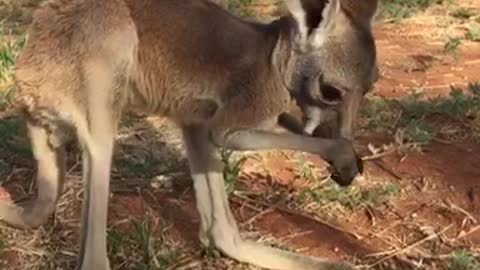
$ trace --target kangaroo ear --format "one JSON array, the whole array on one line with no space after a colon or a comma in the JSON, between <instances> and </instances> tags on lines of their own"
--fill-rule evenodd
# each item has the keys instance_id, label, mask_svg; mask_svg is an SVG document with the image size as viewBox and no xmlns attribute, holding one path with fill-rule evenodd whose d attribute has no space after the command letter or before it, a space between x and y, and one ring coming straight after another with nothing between
<instances>
[{"instance_id":1,"label":"kangaroo ear","mask_svg":"<svg viewBox=\"0 0 480 270\"><path fill-rule=\"evenodd\" d=\"M341 5L342 9L349 13L352 18L358 22L362 23L365 26L370 28L371 27L376 16L378 12L379 0L342 0Z\"/></svg>"},{"instance_id":2,"label":"kangaroo ear","mask_svg":"<svg viewBox=\"0 0 480 270\"><path fill-rule=\"evenodd\" d=\"M303 51L311 50L313 48L317 48L323 44L327 35L329 27L334 18L334 15L338 13L340 9L340 0L284 0L290 12L297 23L299 32L299 37L298 41L299 48Z\"/></svg>"}]
</instances>

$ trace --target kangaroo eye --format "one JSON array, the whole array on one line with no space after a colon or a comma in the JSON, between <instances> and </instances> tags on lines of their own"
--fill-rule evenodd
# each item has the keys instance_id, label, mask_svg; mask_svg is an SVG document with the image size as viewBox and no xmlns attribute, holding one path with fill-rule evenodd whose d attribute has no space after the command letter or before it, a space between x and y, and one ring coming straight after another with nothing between
<instances>
[{"instance_id":1,"label":"kangaroo eye","mask_svg":"<svg viewBox=\"0 0 480 270\"><path fill-rule=\"evenodd\" d=\"M341 102L343 97L343 91L340 90L330 85L326 84L321 84L320 86L320 90L322 98L322 100L328 104L332 104L333 105L337 104Z\"/></svg>"}]
</instances>

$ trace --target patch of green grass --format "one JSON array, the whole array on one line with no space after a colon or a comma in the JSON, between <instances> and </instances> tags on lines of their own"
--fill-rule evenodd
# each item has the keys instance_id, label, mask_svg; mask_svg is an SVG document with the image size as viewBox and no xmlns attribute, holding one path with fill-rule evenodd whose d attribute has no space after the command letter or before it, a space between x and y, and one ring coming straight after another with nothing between
<instances>
[{"instance_id":1,"label":"patch of green grass","mask_svg":"<svg viewBox=\"0 0 480 270\"><path fill-rule=\"evenodd\" d=\"M224 167L223 174L226 186L227 192L229 194L236 190L240 173L241 173L241 168L247 159L248 158L244 156L238 159L232 160L233 151L227 150L223 150L221 153L221 157L223 164L224 162Z\"/></svg>"},{"instance_id":2,"label":"patch of green grass","mask_svg":"<svg viewBox=\"0 0 480 270\"><path fill-rule=\"evenodd\" d=\"M16 59L21 51L25 47L26 36L24 35L14 39L5 37L6 35L0 25L0 110L5 110L11 103L14 97L15 93L14 88L12 85L12 80L13 68L15 64Z\"/></svg>"},{"instance_id":3,"label":"patch of green grass","mask_svg":"<svg viewBox=\"0 0 480 270\"><path fill-rule=\"evenodd\" d=\"M432 134L433 132L431 128L424 122L421 120L412 120L406 125L405 130L407 135L412 141L422 143L426 143L430 142L433 138Z\"/></svg>"},{"instance_id":4,"label":"patch of green grass","mask_svg":"<svg viewBox=\"0 0 480 270\"><path fill-rule=\"evenodd\" d=\"M480 83L476 82L474 83L469 83L468 88L471 93L475 96L480 96Z\"/></svg>"},{"instance_id":5,"label":"patch of green grass","mask_svg":"<svg viewBox=\"0 0 480 270\"><path fill-rule=\"evenodd\" d=\"M448 54L452 54L455 58L456 59L458 58L460 49L463 43L463 41L462 37L448 37L448 40L445 42L444 47L444 53Z\"/></svg>"},{"instance_id":6,"label":"patch of green grass","mask_svg":"<svg viewBox=\"0 0 480 270\"><path fill-rule=\"evenodd\" d=\"M10 79L13 67L16 59L19 54L24 47L25 46L26 36L24 35L12 40L11 38L6 39L6 34L1 27L0 30L0 41L4 40L0 44L0 82L4 82Z\"/></svg>"},{"instance_id":7,"label":"patch of green grass","mask_svg":"<svg viewBox=\"0 0 480 270\"><path fill-rule=\"evenodd\" d=\"M368 128L373 129L380 132L388 130L393 128L392 122L395 117L395 110L392 109L392 104L390 101L379 96L373 96L369 99L371 104L362 112L368 120Z\"/></svg>"},{"instance_id":8,"label":"patch of green grass","mask_svg":"<svg viewBox=\"0 0 480 270\"><path fill-rule=\"evenodd\" d=\"M5 80L6 75L9 73L11 67L14 65L15 61L15 55L16 51L14 48L14 44L13 46L11 42L5 42L7 43L1 44L0 51L0 68L2 76L1 78Z\"/></svg>"},{"instance_id":9,"label":"patch of green grass","mask_svg":"<svg viewBox=\"0 0 480 270\"><path fill-rule=\"evenodd\" d=\"M180 255L180 254L177 250L172 247L166 247L156 254L158 254L157 260L159 268L160 269L166 269L168 266L173 264L177 262Z\"/></svg>"},{"instance_id":10,"label":"patch of green grass","mask_svg":"<svg viewBox=\"0 0 480 270\"><path fill-rule=\"evenodd\" d=\"M129 235L119 231L112 229L110 230L109 230L107 235L108 251L109 254L112 254L112 256L115 256L121 253L123 253L123 247L129 244L130 240Z\"/></svg>"},{"instance_id":11,"label":"patch of green grass","mask_svg":"<svg viewBox=\"0 0 480 270\"><path fill-rule=\"evenodd\" d=\"M179 255L176 249L176 246L165 242L163 236L156 240L153 234L154 228L151 220L147 219L140 223L134 222L136 230L135 234L133 235L133 239L135 242L143 260L132 269L144 270L157 269L164 269L175 262Z\"/></svg>"},{"instance_id":12,"label":"patch of green grass","mask_svg":"<svg viewBox=\"0 0 480 270\"><path fill-rule=\"evenodd\" d=\"M401 192L400 186L396 184L391 183L387 184L381 184L370 187L364 187L354 186L346 188L335 185L322 186L317 188L302 191L301 198L305 201L314 201L323 204L332 203L337 203L349 210L356 211L369 207L378 207L386 202L390 199L399 196Z\"/></svg>"},{"instance_id":13,"label":"patch of green grass","mask_svg":"<svg viewBox=\"0 0 480 270\"><path fill-rule=\"evenodd\" d=\"M0 250L4 249L7 245L5 241L1 239L0 240Z\"/></svg>"},{"instance_id":14,"label":"patch of green grass","mask_svg":"<svg viewBox=\"0 0 480 270\"><path fill-rule=\"evenodd\" d=\"M7 109L12 103L14 99L15 95L14 87L12 86L8 86L10 87L6 87L6 89L0 89L0 111L3 110Z\"/></svg>"},{"instance_id":15,"label":"patch of green grass","mask_svg":"<svg viewBox=\"0 0 480 270\"><path fill-rule=\"evenodd\" d=\"M154 270L165 269L176 262L179 254L178 249L180 247L169 239L165 238L163 234L158 237L154 236L154 224L149 218L141 221L132 221L133 230L125 231L119 231L114 229L110 229L107 236L108 246L108 252L113 262L117 265L123 265L125 269L144 270Z\"/></svg>"},{"instance_id":16,"label":"patch of green grass","mask_svg":"<svg viewBox=\"0 0 480 270\"><path fill-rule=\"evenodd\" d=\"M447 3L451 3L453 0L383 0L379 16L380 18L393 20L395 21L413 16L416 13L429 7L433 5L437 5Z\"/></svg>"},{"instance_id":17,"label":"patch of green grass","mask_svg":"<svg viewBox=\"0 0 480 270\"><path fill-rule=\"evenodd\" d=\"M430 142L439 127L431 124L427 121L427 117L431 115L438 114L462 122L467 119L474 123L480 123L480 85L477 83L470 83L466 92L452 86L449 97L424 98L424 93L419 90L412 92L412 94L404 98L396 100L389 100L379 97L375 97L371 98L371 104L362 112L366 116L368 129L373 129L378 132L384 132L391 135L395 134L399 129L405 130L405 140L415 142L421 142L426 143ZM475 126L472 126L472 132L479 132Z\"/></svg>"},{"instance_id":18,"label":"patch of green grass","mask_svg":"<svg viewBox=\"0 0 480 270\"><path fill-rule=\"evenodd\" d=\"M26 128L24 123L21 118L11 118L13 119L4 120L0 119L0 151L4 152L8 152L21 155L26 158L31 158L33 155L28 143L27 136Z\"/></svg>"},{"instance_id":19,"label":"patch of green grass","mask_svg":"<svg viewBox=\"0 0 480 270\"><path fill-rule=\"evenodd\" d=\"M448 267L448 270L476 270L480 269L480 259L475 257L469 252L465 250L461 250L454 253L452 258Z\"/></svg>"},{"instance_id":20,"label":"patch of green grass","mask_svg":"<svg viewBox=\"0 0 480 270\"><path fill-rule=\"evenodd\" d=\"M299 155L298 160L297 158L298 164L298 176L302 178L303 179L313 180L317 180L316 166L307 160L305 158L303 155Z\"/></svg>"},{"instance_id":21,"label":"patch of green grass","mask_svg":"<svg viewBox=\"0 0 480 270\"><path fill-rule=\"evenodd\" d=\"M157 176L160 172L158 171L160 162L156 156L148 148L143 152L136 152L136 154L119 156L117 161L119 165L117 167L121 174L127 177L137 177L141 176L145 178L151 178Z\"/></svg>"},{"instance_id":22,"label":"patch of green grass","mask_svg":"<svg viewBox=\"0 0 480 270\"><path fill-rule=\"evenodd\" d=\"M152 250L153 246L153 236L152 238L153 230L152 225L149 220L145 220L139 223L134 221L134 224L136 231L133 238L137 245L139 250L142 257L142 264L146 266L151 265L152 258L153 256L154 250Z\"/></svg>"},{"instance_id":23,"label":"patch of green grass","mask_svg":"<svg viewBox=\"0 0 480 270\"><path fill-rule=\"evenodd\" d=\"M476 15L478 13L473 10L462 7L456 9L451 12L450 13L451 16L460 19L468 19Z\"/></svg>"},{"instance_id":24,"label":"patch of green grass","mask_svg":"<svg viewBox=\"0 0 480 270\"><path fill-rule=\"evenodd\" d=\"M466 39L471 41L480 42L480 26L479 24L475 24L469 28L467 32L465 37Z\"/></svg>"}]
</instances>

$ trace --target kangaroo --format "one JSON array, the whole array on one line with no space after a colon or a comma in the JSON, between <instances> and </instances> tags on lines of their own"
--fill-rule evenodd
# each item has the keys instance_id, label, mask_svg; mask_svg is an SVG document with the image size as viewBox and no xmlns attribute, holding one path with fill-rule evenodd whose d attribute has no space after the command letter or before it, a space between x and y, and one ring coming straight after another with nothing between
<instances>
[{"instance_id":1,"label":"kangaroo","mask_svg":"<svg viewBox=\"0 0 480 270\"><path fill-rule=\"evenodd\" d=\"M35 12L25 49L18 59L14 75L18 92L16 106L25 118L37 166L37 195L26 205L0 203L0 217L8 224L21 228L34 228L42 225L54 212L65 178L65 144L75 138L81 144L84 193L81 220L80 250L76 270L109 270L110 265L107 255L106 234L110 172L117 124L123 112L131 111L168 117L175 121L182 132L200 218L199 239L204 246L217 248L225 255L239 261L271 269L290 270L355 269L350 263L306 256L265 246L241 238L238 227L229 207L222 174L223 167L216 150L220 147L235 150L288 149L318 154L334 168L332 179L342 186L350 185L362 172L362 164L350 141L344 138L317 138L293 133L275 133L271 130L287 111L290 100L303 92L314 98L324 91L324 84L337 89L345 103L354 104L368 87L375 68L375 48L369 26L371 10L357 12L356 0L284 0L289 14L266 24L243 20L214 4L204 0L50 0ZM301 80L309 82L310 88L302 87ZM370 0L372 11L377 1Z\"/></svg>"}]
</instances>

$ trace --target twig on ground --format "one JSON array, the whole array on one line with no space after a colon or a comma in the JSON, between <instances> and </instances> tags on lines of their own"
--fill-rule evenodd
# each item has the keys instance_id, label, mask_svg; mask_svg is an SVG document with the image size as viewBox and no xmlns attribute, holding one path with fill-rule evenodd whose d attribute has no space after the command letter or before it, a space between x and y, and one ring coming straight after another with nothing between
<instances>
[{"instance_id":1,"label":"twig on ground","mask_svg":"<svg viewBox=\"0 0 480 270\"><path fill-rule=\"evenodd\" d=\"M362 157L362 160L367 161L371 161L382 158L391 154L395 153L397 150L397 148L392 148L386 151L381 152L367 156Z\"/></svg>"},{"instance_id":2,"label":"twig on ground","mask_svg":"<svg viewBox=\"0 0 480 270\"><path fill-rule=\"evenodd\" d=\"M361 239L365 237L355 233L347 231L346 230L329 223L316 217L313 217L298 211L292 210L282 207L278 205L273 205L269 203L264 202L255 200L245 196L238 194L235 192L233 192L233 195L239 199L244 200L246 200L252 203L277 210L281 212L287 213L287 214L299 216L323 225L335 230L339 231L343 233L351 236L355 238L356 239Z\"/></svg>"},{"instance_id":3,"label":"twig on ground","mask_svg":"<svg viewBox=\"0 0 480 270\"><path fill-rule=\"evenodd\" d=\"M449 203L450 208L454 209L462 213L463 214L475 224L479 223L478 222L478 221L474 216L464 209L450 201L451 200L447 200L448 205Z\"/></svg>"},{"instance_id":4,"label":"twig on ground","mask_svg":"<svg viewBox=\"0 0 480 270\"><path fill-rule=\"evenodd\" d=\"M235 200L230 199L232 202L239 205L250 209L251 210L256 212L259 213L263 212L264 210L261 209L251 204L247 204L244 202L242 202Z\"/></svg>"},{"instance_id":5,"label":"twig on ground","mask_svg":"<svg viewBox=\"0 0 480 270\"><path fill-rule=\"evenodd\" d=\"M378 260L374 263L368 266L372 268L377 265L378 265L387 260L409 252L419 246L426 242L430 241L437 238L442 234L449 230L449 229L453 227L453 224L450 224L439 232L430 235L414 243L399 250L395 250L389 251L370 254L365 257L375 257L382 256L386 255L386 256Z\"/></svg>"},{"instance_id":6,"label":"twig on ground","mask_svg":"<svg viewBox=\"0 0 480 270\"><path fill-rule=\"evenodd\" d=\"M403 178L395 172L392 170L386 167L381 161L377 160L373 160L372 163L374 163L378 167L386 172L398 180L402 180Z\"/></svg>"},{"instance_id":7,"label":"twig on ground","mask_svg":"<svg viewBox=\"0 0 480 270\"><path fill-rule=\"evenodd\" d=\"M33 255L37 257L43 257L48 253L45 251L40 251L32 250L28 250L17 247L12 247L11 250L17 252L30 255Z\"/></svg>"},{"instance_id":8,"label":"twig on ground","mask_svg":"<svg viewBox=\"0 0 480 270\"><path fill-rule=\"evenodd\" d=\"M365 209L367 216L369 216L370 219L372 224L371 225L373 228L376 224L376 217L370 206L367 205L365 208Z\"/></svg>"},{"instance_id":9,"label":"twig on ground","mask_svg":"<svg viewBox=\"0 0 480 270\"><path fill-rule=\"evenodd\" d=\"M165 270L169 270L188 269L192 269L188 266L190 266L193 264L197 265L197 262L198 264L200 260L198 260L202 252L203 251L201 251L196 252L196 253L179 258L176 263L165 269Z\"/></svg>"},{"instance_id":10,"label":"twig on ground","mask_svg":"<svg viewBox=\"0 0 480 270\"><path fill-rule=\"evenodd\" d=\"M392 223L392 224L385 228L381 231L377 233L373 233L371 234L379 237L389 230L393 228L402 223L402 221L398 221L398 220Z\"/></svg>"},{"instance_id":11,"label":"twig on ground","mask_svg":"<svg viewBox=\"0 0 480 270\"><path fill-rule=\"evenodd\" d=\"M446 145L450 145L454 142L446 140L445 140L434 136L432 139L432 141L442 144Z\"/></svg>"},{"instance_id":12,"label":"twig on ground","mask_svg":"<svg viewBox=\"0 0 480 270\"><path fill-rule=\"evenodd\" d=\"M254 221L261 217L274 211L274 209L272 208L268 208L264 210L259 212L259 213L250 218L242 223L241 222L241 226L244 226L252 224Z\"/></svg>"},{"instance_id":13,"label":"twig on ground","mask_svg":"<svg viewBox=\"0 0 480 270\"><path fill-rule=\"evenodd\" d=\"M176 268L174 269L177 270L188 270L195 269L195 267L200 266L202 262L200 261L202 260L194 260L187 263Z\"/></svg>"},{"instance_id":14,"label":"twig on ground","mask_svg":"<svg viewBox=\"0 0 480 270\"><path fill-rule=\"evenodd\" d=\"M369 145L369 149L372 153L372 155L362 157L362 160L366 161L370 161L380 159L386 156L396 153L397 151L401 151L412 147L418 145L418 143L404 143L404 144L393 146L392 145L386 146L384 144L384 148L388 147L388 149L383 151L378 151L371 145Z\"/></svg>"},{"instance_id":15,"label":"twig on ground","mask_svg":"<svg viewBox=\"0 0 480 270\"><path fill-rule=\"evenodd\" d=\"M476 226L472 228L467 232L463 233L461 233L453 240L457 241L466 237L480 230L480 225L479 225L477 226Z\"/></svg>"},{"instance_id":16,"label":"twig on ground","mask_svg":"<svg viewBox=\"0 0 480 270\"><path fill-rule=\"evenodd\" d=\"M309 231L304 231L296 233L291 234L277 239L278 241L283 242L284 242L291 239L306 235L310 234L314 231L310 230L307 230Z\"/></svg>"}]
</instances>

